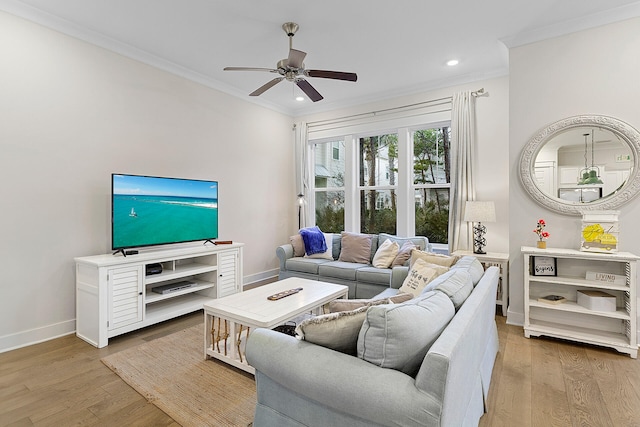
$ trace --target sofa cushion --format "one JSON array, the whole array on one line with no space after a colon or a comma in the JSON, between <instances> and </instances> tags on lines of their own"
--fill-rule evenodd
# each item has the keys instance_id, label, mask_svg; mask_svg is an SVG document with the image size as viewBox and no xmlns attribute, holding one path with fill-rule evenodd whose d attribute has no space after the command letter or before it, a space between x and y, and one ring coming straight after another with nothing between
<instances>
[{"instance_id":1,"label":"sofa cushion","mask_svg":"<svg viewBox=\"0 0 640 427\"><path fill-rule=\"evenodd\" d=\"M296 257L301 257L305 255L305 248L303 239L301 235L299 234L295 234L297 235L290 236L289 240L293 248L293 256Z\"/></svg>"},{"instance_id":2,"label":"sofa cushion","mask_svg":"<svg viewBox=\"0 0 640 427\"><path fill-rule=\"evenodd\" d=\"M372 263L374 267L384 269L389 268L391 264L397 255L400 248L397 242L394 242L390 239L386 239L378 248L373 258Z\"/></svg>"},{"instance_id":3,"label":"sofa cushion","mask_svg":"<svg viewBox=\"0 0 640 427\"><path fill-rule=\"evenodd\" d=\"M330 262L328 259L324 259L301 257L294 257L286 260L285 264L286 270L317 275L318 271L319 265Z\"/></svg>"},{"instance_id":4,"label":"sofa cushion","mask_svg":"<svg viewBox=\"0 0 640 427\"><path fill-rule=\"evenodd\" d=\"M356 270L356 279L358 282L365 283L378 284L384 286L389 286L390 282L391 274L391 269L383 269L377 268L370 266L365 266Z\"/></svg>"},{"instance_id":5,"label":"sofa cushion","mask_svg":"<svg viewBox=\"0 0 640 427\"><path fill-rule=\"evenodd\" d=\"M414 250L411 254L410 262L410 266L413 266L414 262L418 259L422 259L428 263L440 265L449 268L460 258L457 256L449 256L441 254L427 252L419 250Z\"/></svg>"},{"instance_id":6,"label":"sofa cushion","mask_svg":"<svg viewBox=\"0 0 640 427\"><path fill-rule=\"evenodd\" d=\"M411 376L416 375L426 354L433 343L438 337L453 317L455 312L453 304L443 292L431 292L401 304L372 306L368 308L357 341L357 356L380 367L399 370Z\"/></svg>"},{"instance_id":7,"label":"sofa cushion","mask_svg":"<svg viewBox=\"0 0 640 427\"><path fill-rule=\"evenodd\" d=\"M299 339L311 342L315 344L351 355L356 355L358 338L369 305L350 311L345 311L325 314L310 318L303 321L295 328Z\"/></svg>"},{"instance_id":8,"label":"sofa cushion","mask_svg":"<svg viewBox=\"0 0 640 427\"><path fill-rule=\"evenodd\" d=\"M303 239L305 250L306 255L312 255L318 253L322 253L326 251L327 247L325 237L321 230L316 226L304 228L299 230L299 232Z\"/></svg>"},{"instance_id":9,"label":"sofa cushion","mask_svg":"<svg viewBox=\"0 0 640 427\"><path fill-rule=\"evenodd\" d=\"M463 269L467 271L471 276L474 288L476 286L484 274L484 268L480 262L476 257L468 255L461 258L450 268L455 269Z\"/></svg>"},{"instance_id":10,"label":"sofa cushion","mask_svg":"<svg viewBox=\"0 0 640 427\"><path fill-rule=\"evenodd\" d=\"M333 260L332 247L333 235L330 233L322 233L325 240L325 246L327 249L323 252L315 253L310 255L307 253L304 257L313 258L318 258L322 259Z\"/></svg>"},{"instance_id":11,"label":"sofa cushion","mask_svg":"<svg viewBox=\"0 0 640 427\"><path fill-rule=\"evenodd\" d=\"M348 262L336 261L321 264L318 269L319 276L329 277L339 279L352 281L356 281L356 271L361 268L367 267L367 264L361 264Z\"/></svg>"},{"instance_id":12,"label":"sofa cushion","mask_svg":"<svg viewBox=\"0 0 640 427\"><path fill-rule=\"evenodd\" d=\"M441 281L437 285L433 287L434 291L441 291L449 297L453 304L456 311L461 307L464 302L473 290L473 285L471 276L465 269L456 269L446 273L446 279ZM444 277L444 274L437 279Z\"/></svg>"},{"instance_id":13,"label":"sofa cushion","mask_svg":"<svg viewBox=\"0 0 640 427\"><path fill-rule=\"evenodd\" d=\"M341 249L339 259L339 261L348 262L352 262L362 264L369 264L371 259L372 243L372 235L359 233L343 232L341 234Z\"/></svg>"},{"instance_id":14,"label":"sofa cushion","mask_svg":"<svg viewBox=\"0 0 640 427\"><path fill-rule=\"evenodd\" d=\"M420 295L425 287L433 280L437 277L447 272L449 269L445 267L434 264L430 264L422 259L417 259L409 271L408 274L399 290L401 292L411 293L415 296Z\"/></svg>"},{"instance_id":15,"label":"sofa cushion","mask_svg":"<svg viewBox=\"0 0 640 427\"><path fill-rule=\"evenodd\" d=\"M419 248L412 241L404 242L397 255L392 262L391 267L408 265L408 262L411 256L412 250Z\"/></svg>"}]
</instances>

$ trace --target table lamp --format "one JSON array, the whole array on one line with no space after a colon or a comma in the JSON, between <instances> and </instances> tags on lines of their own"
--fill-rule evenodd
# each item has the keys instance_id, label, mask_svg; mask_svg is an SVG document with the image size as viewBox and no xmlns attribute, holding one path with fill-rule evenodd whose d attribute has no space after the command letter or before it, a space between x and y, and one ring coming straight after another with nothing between
<instances>
[{"instance_id":1,"label":"table lamp","mask_svg":"<svg viewBox=\"0 0 640 427\"><path fill-rule=\"evenodd\" d=\"M471 222L477 224L473 227L474 235L474 254L486 254L483 249L486 245L486 240L484 237L487 228L481 222L496 222L495 206L493 201L467 201L465 207L464 221Z\"/></svg>"}]
</instances>

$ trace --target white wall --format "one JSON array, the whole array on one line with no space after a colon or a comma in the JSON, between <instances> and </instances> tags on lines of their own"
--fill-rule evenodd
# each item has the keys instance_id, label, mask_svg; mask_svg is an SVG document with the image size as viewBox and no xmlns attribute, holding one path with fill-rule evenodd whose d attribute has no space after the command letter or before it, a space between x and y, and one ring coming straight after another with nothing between
<instances>
[{"instance_id":1,"label":"white wall","mask_svg":"<svg viewBox=\"0 0 640 427\"><path fill-rule=\"evenodd\" d=\"M218 180L220 201L220 239L245 242L245 281L258 280L277 272L276 246L284 242L296 226L292 118L221 93L5 13L0 13L0 192L2 199L0 256L3 266L0 281L0 351L75 331L75 279L73 257L110 252L110 176L111 172Z\"/></svg>"},{"instance_id":2,"label":"white wall","mask_svg":"<svg viewBox=\"0 0 640 427\"><path fill-rule=\"evenodd\" d=\"M552 247L579 248L580 217L559 215L540 206L528 197L519 180L518 169L520 152L530 137L549 123L574 115L599 114L618 118L640 130L638 102L640 98L640 33L640 18L630 20L510 49L510 132L510 147L509 162L511 166L509 202L510 216L510 301L508 321L514 324L523 324L523 262L519 247L524 245L533 246L536 236L532 231L538 218L544 218L551 236L547 244ZM621 208L620 224L621 230L621 250L640 254L640 230L637 226L637 220L640 216L640 200L636 199Z\"/></svg>"},{"instance_id":3,"label":"white wall","mask_svg":"<svg viewBox=\"0 0 640 427\"><path fill-rule=\"evenodd\" d=\"M497 223L486 223L487 229L486 237L488 244L485 251L509 253L509 184L508 127L509 123L508 86L508 76L488 80L478 81L467 85L450 87L365 105L303 117L301 120L311 122L349 116L448 97L459 91L485 89L490 96L478 98L476 103L478 131L478 145L474 161L477 173L476 180L477 200L495 200Z\"/></svg>"}]
</instances>

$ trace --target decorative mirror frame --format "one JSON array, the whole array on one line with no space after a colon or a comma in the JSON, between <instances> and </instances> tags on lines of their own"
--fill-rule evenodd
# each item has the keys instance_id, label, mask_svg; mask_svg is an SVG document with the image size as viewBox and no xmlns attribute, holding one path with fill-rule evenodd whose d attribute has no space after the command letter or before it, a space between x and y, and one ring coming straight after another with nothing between
<instances>
[{"instance_id":1,"label":"decorative mirror frame","mask_svg":"<svg viewBox=\"0 0 640 427\"><path fill-rule=\"evenodd\" d=\"M521 154L519 175L524 188L533 199L542 205L561 214L574 215L581 215L584 211L617 209L637 196L640 191L640 133L627 123L611 117L598 115L582 115L567 118L554 122L540 130L526 143ZM596 201L585 204L580 204L552 197L541 191L536 182L534 170L535 160L539 152L546 142L566 130L582 126L593 126L611 131L627 143L633 155L632 170L628 180L621 189Z\"/></svg>"}]
</instances>

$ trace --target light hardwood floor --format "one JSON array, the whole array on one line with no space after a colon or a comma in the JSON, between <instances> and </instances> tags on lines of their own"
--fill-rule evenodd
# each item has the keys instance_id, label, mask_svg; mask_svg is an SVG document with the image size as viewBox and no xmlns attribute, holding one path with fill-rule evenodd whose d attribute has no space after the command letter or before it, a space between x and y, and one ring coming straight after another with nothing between
<instances>
[{"instance_id":1,"label":"light hardwood floor","mask_svg":"<svg viewBox=\"0 0 640 427\"><path fill-rule=\"evenodd\" d=\"M503 317L496 316L500 338L500 349L494 370L488 405L490 411L479 420L482 427L493 426L640 426L640 361L610 350L549 339L525 339L521 327L506 325ZM0 426L58 426L81 425L119 426L178 426L173 420L136 392L99 361L104 356L203 322L199 312L112 339L108 347L97 349L72 335L29 347L0 354Z\"/></svg>"}]
</instances>

